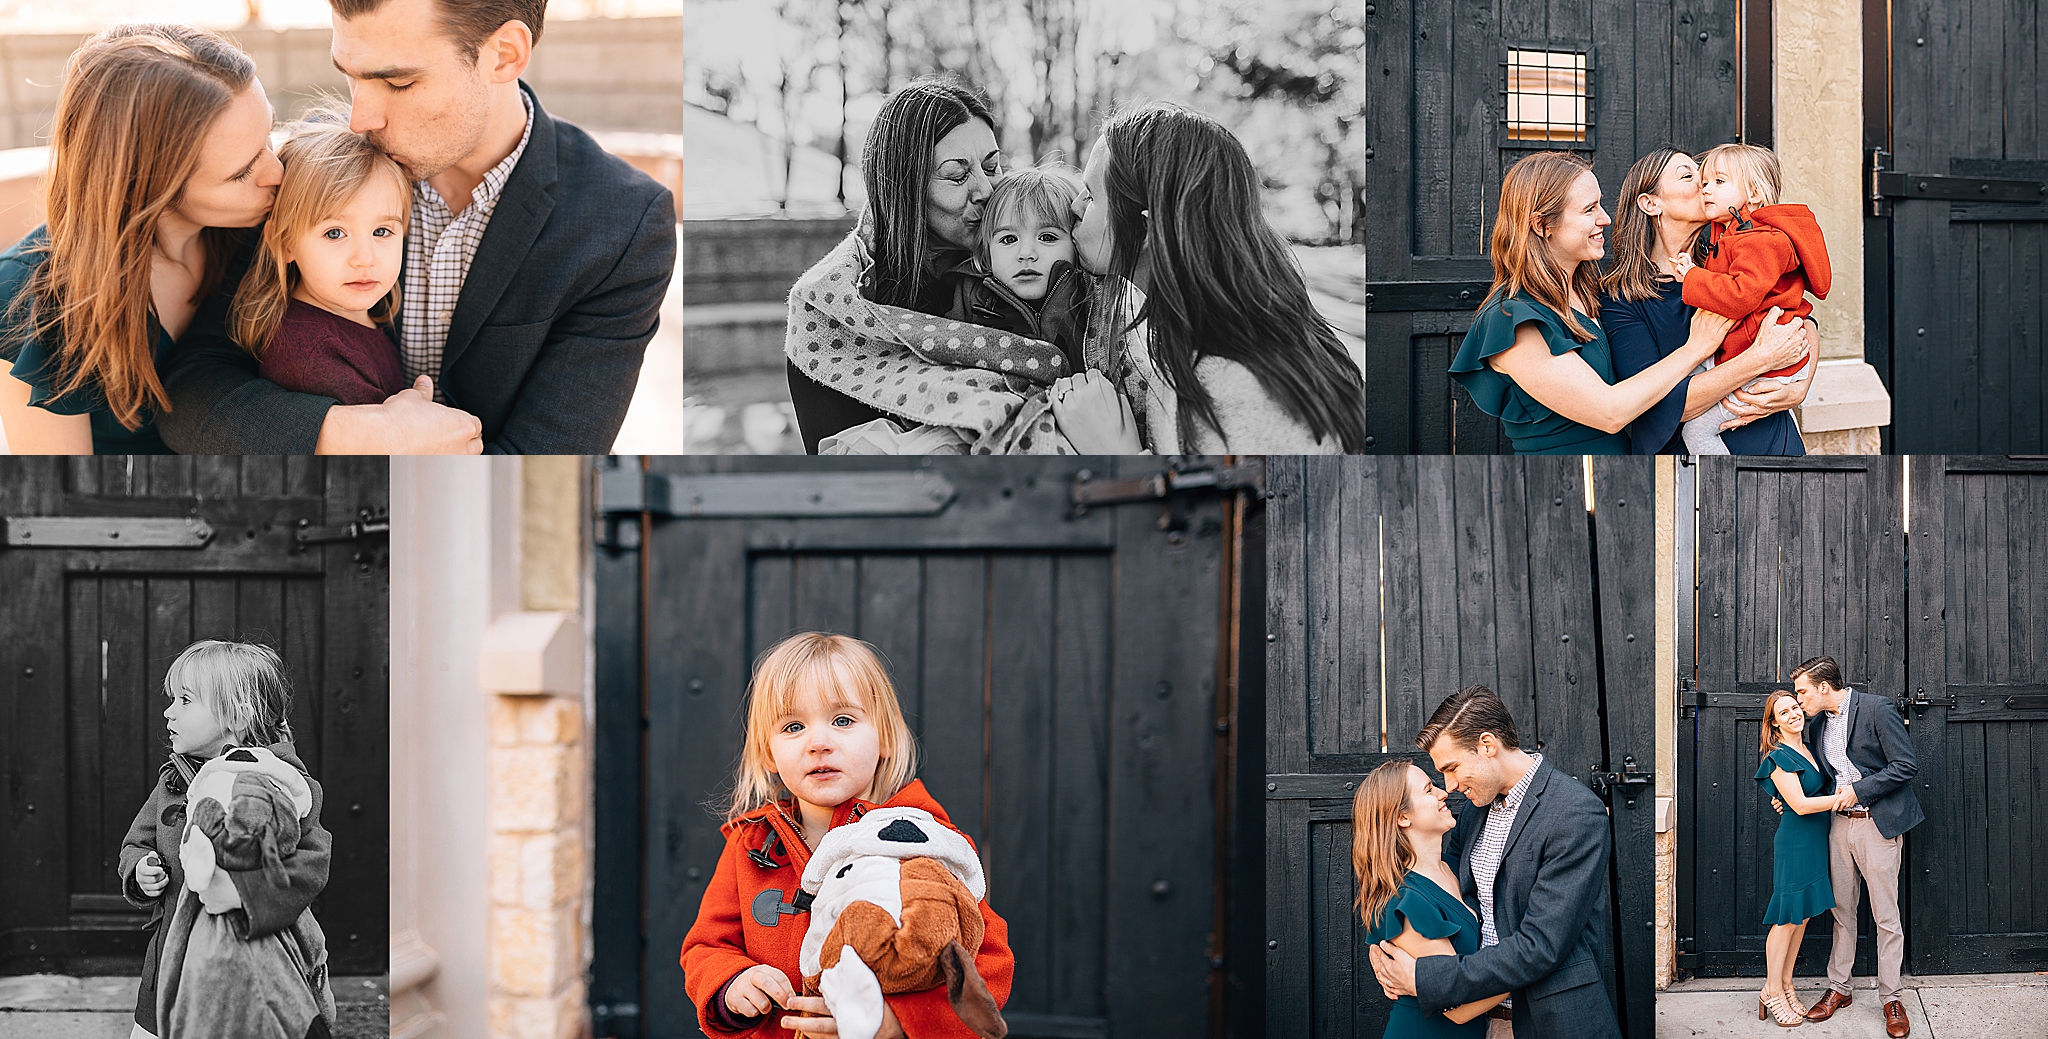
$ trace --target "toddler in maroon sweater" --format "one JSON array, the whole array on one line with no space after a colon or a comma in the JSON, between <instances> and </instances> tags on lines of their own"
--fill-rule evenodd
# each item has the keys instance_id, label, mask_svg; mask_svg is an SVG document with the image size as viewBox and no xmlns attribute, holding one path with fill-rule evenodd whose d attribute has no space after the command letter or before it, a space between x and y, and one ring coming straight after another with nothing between
<instances>
[{"instance_id":1,"label":"toddler in maroon sweater","mask_svg":"<svg viewBox=\"0 0 2048 1039\"><path fill-rule=\"evenodd\" d=\"M396 344L383 328L397 306L394 290L402 262L409 209L409 185L397 164L347 127L345 115L338 122L301 122L277 153L286 170L257 256L233 300L232 329L236 342L260 359L260 376L286 389L332 397L344 405L380 403L408 387Z\"/></svg>"}]
</instances>

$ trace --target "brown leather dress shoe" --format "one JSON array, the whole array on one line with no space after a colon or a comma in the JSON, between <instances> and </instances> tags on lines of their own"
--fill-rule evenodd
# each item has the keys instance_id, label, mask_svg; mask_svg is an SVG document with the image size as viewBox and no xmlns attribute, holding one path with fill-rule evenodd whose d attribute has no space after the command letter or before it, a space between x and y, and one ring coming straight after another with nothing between
<instances>
[{"instance_id":1,"label":"brown leather dress shoe","mask_svg":"<svg viewBox=\"0 0 2048 1039\"><path fill-rule=\"evenodd\" d=\"M1883 1014L1886 1024L1886 1033L1893 1039L1903 1039L1909 1034L1910 1026L1902 1001L1892 1000L1883 1004Z\"/></svg>"},{"instance_id":2,"label":"brown leather dress shoe","mask_svg":"<svg viewBox=\"0 0 2048 1039\"><path fill-rule=\"evenodd\" d=\"M1840 1008L1850 1005L1852 1000L1849 995L1829 988L1820 1000L1810 1007L1805 1015L1808 1020L1818 1022L1827 1020Z\"/></svg>"}]
</instances>

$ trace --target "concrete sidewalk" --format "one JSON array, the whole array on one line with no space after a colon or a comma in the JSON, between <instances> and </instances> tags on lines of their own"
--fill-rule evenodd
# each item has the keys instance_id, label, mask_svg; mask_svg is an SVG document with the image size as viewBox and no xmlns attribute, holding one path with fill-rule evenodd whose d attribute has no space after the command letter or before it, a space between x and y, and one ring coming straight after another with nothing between
<instances>
[{"instance_id":1,"label":"concrete sidewalk","mask_svg":"<svg viewBox=\"0 0 2048 1039\"><path fill-rule=\"evenodd\" d=\"M1902 997L1914 1039L2019 1039L2048 1035L2048 972L2037 973L1905 977ZM1741 1039L1782 1036L1793 1031L1756 1018L1756 1000L1761 978L1714 978L1682 981L1657 994L1656 1039L1689 1039L1708 1036ZM1801 1039L1886 1039L1884 1024L1872 978L1854 978L1853 1002L1825 1022L1795 1026ZM1825 978L1795 978L1795 989L1802 1004L1812 1005L1826 990Z\"/></svg>"},{"instance_id":2,"label":"concrete sidewalk","mask_svg":"<svg viewBox=\"0 0 2048 1039\"><path fill-rule=\"evenodd\" d=\"M0 976L0 1039L128 1039L139 980L133 977L72 977L57 975ZM381 1039L389 1034L388 986L384 977L344 977L331 979L339 1018L333 1031L334 1039Z\"/></svg>"}]
</instances>

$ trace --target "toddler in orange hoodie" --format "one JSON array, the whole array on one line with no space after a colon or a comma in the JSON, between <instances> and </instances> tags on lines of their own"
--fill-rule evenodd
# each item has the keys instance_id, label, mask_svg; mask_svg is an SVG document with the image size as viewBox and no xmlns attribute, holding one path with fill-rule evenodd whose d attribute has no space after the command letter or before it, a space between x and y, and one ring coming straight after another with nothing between
<instances>
[{"instance_id":1,"label":"toddler in orange hoodie","mask_svg":"<svg viewBox=\"0 0 2048 1039\"><path fill-rule=\"evenodd\" d=\"M804 994L799 954L810 920L807 898L798 898L805 866L827 833L879 807L918 807L955 831L944 810L915 778L917 750L892 685L870 646L846 636L804 632L782 641L760 659L749 688L746 732L724 834L726 845L680 953L686 988L708 1036L786 1037L828 1023L824 998ZM944 985L889 997L876 1039L942 1037L965 1039L975 1033L958 1017ZM1014 968L1005 922L982 900L978 905L985 929L973 964L998 1006L1007 1002Z\"/></svg>"},{"instance_id":2,"label":"toddler in orange hoodie","mask_svg":"<svg viewBox=\"0 0 2048 1039\"><path fill-rule=\"evenodd\" d=\"M1777 158L1769 149L1747 144L1727 144L1711 149L1701 159L1702 179L1701 198L1709 219L1710 248L1704 265L1695 265L1689 253L1674 257L1674 266L1683 283L1684 303L1723 315L1737 322L1705 369L1737 356L1753 344L1770 309L1782 309L1781 323L1795 322L1811 314L1808 292L1824 300L1831 284L1831 271L1824 237L1811 211L1804 205L1778 203L1782 179ZM1729 454L1719 432L1736 417L1721 402L1683 425L1686 448L1694 455ZM1764 374L1785 384L1810 378L1816 358L1810 353L1798 363Z\"/></svg>"}]
</instances>

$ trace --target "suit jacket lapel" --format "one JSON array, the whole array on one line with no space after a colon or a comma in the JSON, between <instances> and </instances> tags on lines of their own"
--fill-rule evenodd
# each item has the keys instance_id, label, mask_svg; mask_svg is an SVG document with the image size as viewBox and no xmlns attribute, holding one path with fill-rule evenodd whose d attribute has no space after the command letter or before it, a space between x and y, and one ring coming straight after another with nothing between
<instances>
[{"instance_id":1,"label":"suit jacket lapel","mask_svg":"<svg viewBox=\"0 0 2048 1039\"><path fill-rule=\"evenodd\" d=\"M1519 806L1502 851L1502 864L1512 851L1518 838L1526 827L1537 806L1543 789L1549 780L1549 774L1545 771L1549 765L1545 762L1537 766L1537 773L1532 779Z\"/></svg>"},{"instance_id":2,"label":"suit jacket lapel","mask_svg":"<svg viewBox=\"0 0 2048 1039\"><path fill-rule=\"evenodd\" d=\"M457 300L443 352L442 368L444 375L471 343L523 264L554 206L551 190L557 175L556 137L552 121L522 81L519 87L533 103L533 125L525 152L506 180Z\"/></svg>"}]
</instances>

